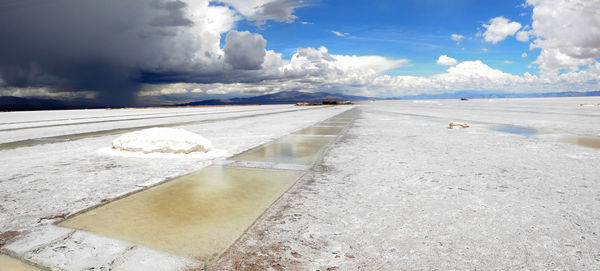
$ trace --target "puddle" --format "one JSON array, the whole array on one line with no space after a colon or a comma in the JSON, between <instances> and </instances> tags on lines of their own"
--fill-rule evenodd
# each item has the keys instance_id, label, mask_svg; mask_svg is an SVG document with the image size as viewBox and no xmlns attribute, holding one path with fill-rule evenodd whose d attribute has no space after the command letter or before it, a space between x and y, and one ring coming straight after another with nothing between
<instances>
[{"instance_id":1,"label":"puddle","mask_svg":"<svg viewBox=\"0 0 600 271\"><path fill-rule=\"evenodd\" d=\"M336 135L340 133L344 128L345 127L338 127L340 126L334 127L318 127L312 126L314 127L309 127L296 132L294 134L318 135Z\"/></svg>"},{"instance_id":2,"label":"puddle","mask_svg":"<svg viewBox=\"0 0 600 271\"><path fill-rule=\"evenodd\" d=\"M39 269L24 263L18 260L5 255L0 255L0 271L37 271L41 269Z\"/></svg>"},{"instance_id":3,"label":"puddle","mask_svg":"<svg viewBox=\"0 0 600 271\"><path fill-rule=\"evenodd\" d=\"M520 135L528 137L533 137L537 134L537 130L532 128L524 127L515 125L503 124L501 125L496 125L491 128L492 130L500 132L513 134Z\"/></svg>"},{"instance_id":4,"label":"puddle","mask_svg":"<svg viewBox=\"0 0 600 271\"><path fill-rule=\"evenodd\" d=\"M239 154L231 158L231 160L242 161L272 162L277 163L297 164L312 165L319 156L324 147L335 139L335 137L318 137L296 136L285 136L283 137L254 149Z\"/></svg>"},{"instance_id":5,"label":"puddle","mask_svg":"<svg viewBox=\"0 0 600 271\"><path fill-rule=\"evenodd\" d=\"M275 201L303 175L302 171L279 170L210 166L196 173L184 176L149 189L126 197L78 215L60 223L61 226L87 231L134 243L173 254L206 261L217 257L226 249Z\"/></svg>"},{"instance_id":6,"label":"puddle","mask_svg":"<svg viewBox=\"0 0 600 271\"><path fill-rule=\"evenodd\" d=\"M327 125L340 126L344 126L348 124L349 124L349 122L335 121L326 121L328 120L320 122L316 125Z\"/></svg>"},{"instance_id":7,"label":"puddle","mask_svg":"<svg viewBox=\"0 0 600 271\"><path fill-rule=\"evenodd\" d=\"M600 138L590 137L573 137L569 138L566 138L562 140L564 142L578 145L587 147L592 148L600 149Z\"/></svg>"},{"instance_id":8,"label":"puddle","mask_svg":"<svg viewBox=\"0 0 600 271\"><path fill-rule=\"evenodd\" d=\"M341 118L336 117L328 119L325 121L333 121L348 122L352 121L355 118Z\"/></svg>"}]
</instances>

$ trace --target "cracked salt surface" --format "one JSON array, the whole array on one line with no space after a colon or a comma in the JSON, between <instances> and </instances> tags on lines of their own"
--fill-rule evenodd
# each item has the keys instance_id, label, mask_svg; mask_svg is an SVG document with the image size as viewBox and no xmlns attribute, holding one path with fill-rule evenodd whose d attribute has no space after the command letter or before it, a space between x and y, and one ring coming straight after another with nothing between
<instances>
[{"instance_id":1,"label":"cracked salt surface","mask_svg":"<svg viewBox=\"0 0 600 271\"><path fill-rule=\"evenodd\" d=\"M256 269L342 270L453 269L544 269L595 270L600 264L600 178L597 166L600 162L600 151L559 141L563 137L574 136L597 137L600 133L599 111L594 107L579 107L579 103L600 103L597 97L579 98L445 101L438 103L412 103L408 101L380 101L357 106L362 113L341 139L333 144L322 160L273 206L256 223L220 260L207 266L207 270ZM84 162L77 172L69 168L82 161L66 158L81 152L74 151L61 155L62 159L36 159L39 155L25 155L16 149L0 153L12 167L2 169L0 180L12 178L11 182L0 182L0 204L8 213L2 212L0 222L9 229L17 229L21 224L30 229L40 217L56 215L64 200L78 210L98 203L107 192L118 186L120 193L132 190L126 186L158 175L165 176L167 165L158 164L159 170L153 170L149 160L137 161L148 174L133 181L121 181L105 186L94 179L110 180L107 175L86 178L86 185L93 186L98 199L81 201L65 199L61 182L47 185L35 178L56 174L69 185L80 186L81 178L64 178L70 175L94 174L100 161ZM228 152L236 153L322 120L338 112L318 109L311 117L280 130L275 129L310 112L294 113L285 122L278 116L261 118L265 123L248 119L222 123L208 138L214 143L236 145ZM545 132L533 138L487 130L488 124L507 124L533 128ZM473 125L470 129L447 130L448 121L463 120ZM233 129L244 134L243 144L230 135L218 135ZM180 168L178 159L165 163L185 173L190 163ZM93 140L79 142L85 150L96 150L105 143L89 148ZM14 199L27 209L21 215L10 201ZM45 153L50 150L37 145L34 154ZM194 130L204 135L205 126ZM61 145L64 150L78 145ZM130 170L139 168L133 164L126 167ZM27 188L36 193L22 194ZM24 219L27 213L33 213L30 219ZM48 155L58 156L55 150Z\"/></svg>"},{"instance_id":2,"label":"cracked salt surface","mask_svg":"<svg viewBox=\"0 0 600 271\"><path fill-rule=\"evenodd\" d=\"M600 101L597 97L591 98L497 100L443 101L443 105L405 101L376 102L357 106L362 113L341 139L335 142L312 173L306 175L265 214L219 261L208 266L207 270L254 269L323 270L453 270L511 270L518 269L541 270L596 270L600 264L600 175L597 166L600 162L600 150L559 142L563 134L600 135L600 124L594 112L584 110L577 105L584 101ZM472 123L502 123L558 132L558 137L538 136L534 138L502 133L485 128L446 130L448 122L456 119L464 119ZM430 115L436 118L421 117L415 115ZM413 116L397 113L414 112Z\"/></svg>"},{"instance_id":3,"label":"cracked salt surface","mask_svg":"<svg viewBox=\"0 0 600 271\"><path fill-rule=\"evenodd\" d=\"M155 157L124 157L120 155L108 154L99 150L107 147L118 135L109 135L0 151L3 163L0 178L0 229L20 231L17 240L1 249L21 257L27 257L56 266L79 266L86 258L68 257L61 265L59 257L39 258L33 257L42 251L32 245L41 240L52 243L54 239L44 239L59 230L49 224L61 218L134 192L144 187L152 186L165 180L207 167L215 157L171 157L167 160ZM211 141L215 147L229 154L237 153L264 143L344 111L353 107L319 107L301 111L293 110L293 106L263 106L266 110L260 115L250 112L235 112L235 118L227 118L220 121L203 122L182 126L184 129L201 134ZM95 247L95 243L88 243L94 238L84 238L82 242L69 245L69 249ZM85 131L86 127L67 126L62 133L71 133L73 129ZM45 135L44 129L39 129L36 134L29 134L26 136L37 137ZM152 265L152 260L159 264L166 259L164 257L153 259L147 264ZM147 125L146 120L130 124L134 126ZM167 112L173 109L160 109ZM37 234L44 228L43 234ZM171 268L176 271L182 268ZM71 112L62 111L67 115Z\"/></svg>"}]
</instances>

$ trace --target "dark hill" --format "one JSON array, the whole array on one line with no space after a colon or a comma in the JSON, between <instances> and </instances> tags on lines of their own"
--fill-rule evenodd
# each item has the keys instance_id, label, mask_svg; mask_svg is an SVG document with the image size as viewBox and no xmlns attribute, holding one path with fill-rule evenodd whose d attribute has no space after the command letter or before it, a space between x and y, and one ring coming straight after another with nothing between
<instances>
[{"instance_id":1,"label":"dark hill","mask_svg":"<svg viewBox=\"0 0 600 271\"><path fill-rule=\"evenodd\" d=\"M217 99L205 100L183 104L178 104L177 106L215 105L236 105L259 104L294 104L299 102L316 103L320 103L324 101L353 101L368 100L368 97L336 94L321 92L314 92L314 93L295 91L286 91L272 94L243 98Z\"/></svg>"}]
</instances>

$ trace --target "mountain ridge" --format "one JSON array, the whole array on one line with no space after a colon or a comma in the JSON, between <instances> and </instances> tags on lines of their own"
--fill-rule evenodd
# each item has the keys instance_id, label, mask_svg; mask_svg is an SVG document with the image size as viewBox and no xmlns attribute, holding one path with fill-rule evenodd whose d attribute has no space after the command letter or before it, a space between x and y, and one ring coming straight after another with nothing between
<instances>
[{"instance_id":1,"label":"mountain ridge","mask_svg":"<svg viewBox=\"0 0 600 271\"><path fill-rule=\"evenodd\" d=\"M349 95L328 93L326 92L312 92L290 91L284 91L271 94L240 98L239 97L226 99L212 99L180 104L176 104L175 106L187 106L210 105L236 105L259 104L294 104L299 102L318 103L325 101L357 101L370 99L369 97Z\"/></svg>"}]
</instances>

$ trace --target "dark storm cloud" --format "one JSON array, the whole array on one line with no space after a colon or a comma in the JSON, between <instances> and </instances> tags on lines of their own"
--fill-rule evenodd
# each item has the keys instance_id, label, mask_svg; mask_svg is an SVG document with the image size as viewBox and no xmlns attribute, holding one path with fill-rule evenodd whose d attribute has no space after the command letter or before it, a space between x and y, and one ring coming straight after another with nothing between
<instances>
[{"instance_id":1,"label":"dark storm cloud","mask_svg":"<svg viewBox=\"0 0 600 271\"><path fill-rule=\"evenodd\" d=\"M187 4L181 1L163 2L157 0L150 2L150 6L159 10L163 10L169 12L165 15L162 15L155 18L150 22L150 25L155 26L169 27L180 26L189 26L193 24L193 22L185 17L183 10L187 5Z\"/></svg>"},{"instance_id":2,"label":"dark storm cloud","mask_svg":"<svg viewBox=\"0 0 600 271\"><path fill-rule=\"evenodd\" d=\"M58 92L94 91L104 104L125 105L132 104L137 93L144 84L171 83L177 82L206 83L259 82L276 76L264 67L266 56L266 40L260 35L247 32L228 31L233 25L235 12L223 7L210 7L207 1L153 0L149 1L127 0L56 0L49 4L49 0L23 0L22 4L8 10L0 10L0 88L21 87L39 87ZM281 1L264 5L261 10L271 18L280 19L289 18L293 2ZM224 48L219 50L220 37L227 32ZM191 7L196 11L192 18ZM214 25L215 20L221 25Z\"/></svg>"},{"instance_id":3,"label":"dark storm cloud","mask_svg":"<svg viewBox=\"0 0 600 271\"><path fill-rule=\"evenodd\" d=\"M159 27L184 23L189 24L182 16L181 9L186 7L179 2L175 5L151 5L143 1L106 0L102 1L84 0L70 0L54 1L50 6L47 0L28 0L27 5L1 14L0 19L0 35L2 39L0 46L0 76L7 87L28 87L32 86L45 87L63 91L98 91L100 98L105 102L113 104L131 103L132 93L138 89L140 69L135 64L150 51L160 51L160 42L155 45L148 45L157 40L158 35L147 34L153 32L153 24ZM143 39L138 33L147 33Z\"/></svg>"}]
</instances>

